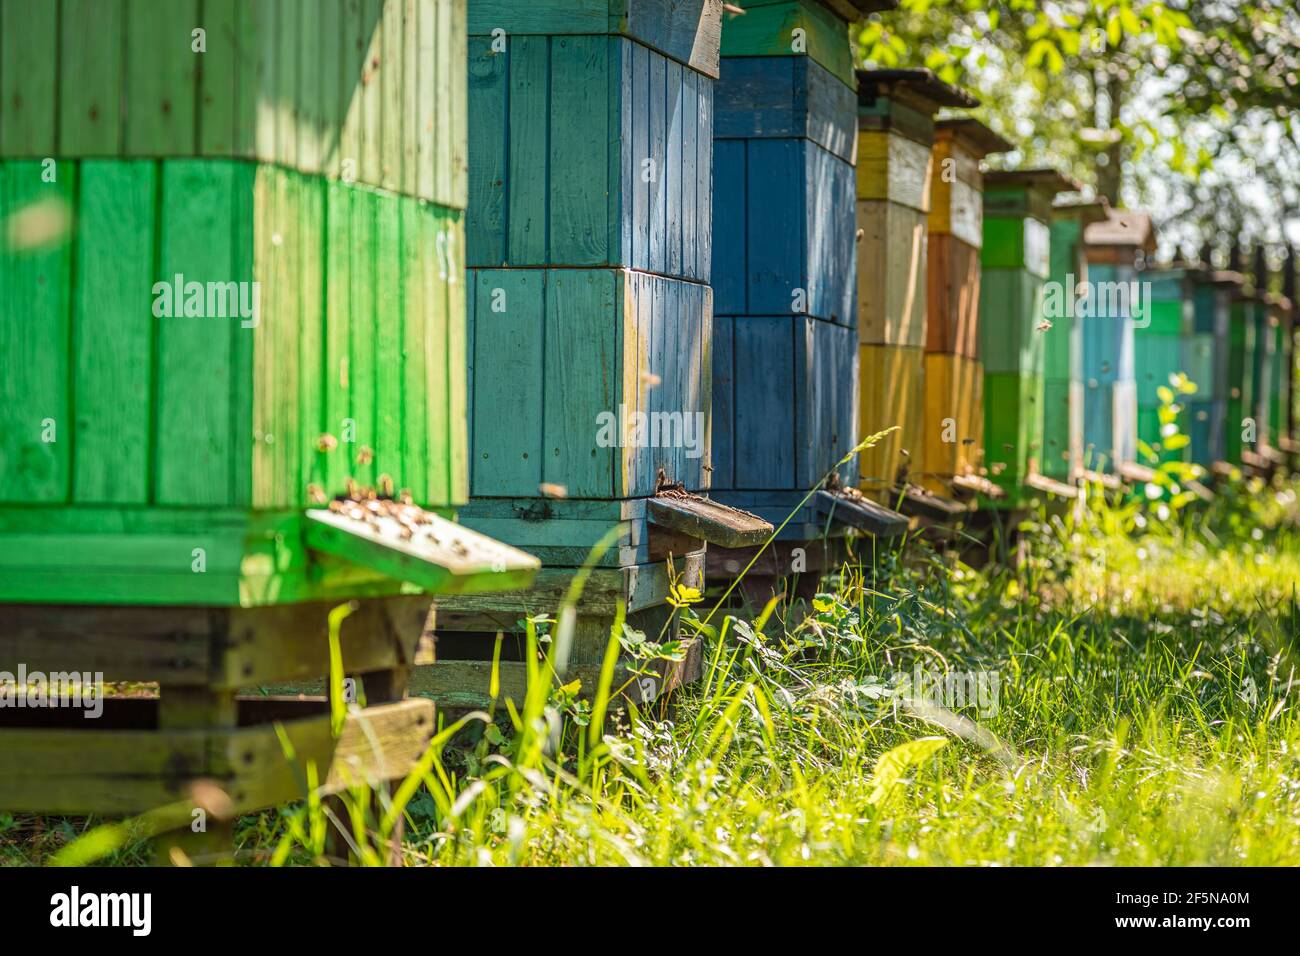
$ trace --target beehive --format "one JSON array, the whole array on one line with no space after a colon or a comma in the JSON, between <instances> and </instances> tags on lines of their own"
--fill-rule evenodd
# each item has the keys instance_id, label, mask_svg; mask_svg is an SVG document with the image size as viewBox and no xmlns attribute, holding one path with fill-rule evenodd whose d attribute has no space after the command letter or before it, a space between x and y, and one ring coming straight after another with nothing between
<instances>
[{"instance_id":1,"label":"beehive","mask_svg":"<svg viewBox=\"0 0 1300 956\"><path fill-rule=\"evenodd\" d=\"M1149 217L1144 213L1110 209L1107 220L1087 226L1085 237L1089 269L1088 292L1092 299L1092 317L1083 321L1084 444L1085 465L1092 470L1118 472L1136 460L1137 399L1134 372L1134 315L1132 291L1145 257L1155 251L1155 237Z\"/></svg>"},{"instance_id":2,"label":"beehive","mask_svg":"<svg viewBox=\"0 0 1300 956\"><path fill-rule=\"evenodd\" d=\"M630 613L664 608L671 572L693 587L702 585L703 538L716 511L681 533L657 523L664 513L695 507L694 499L655 497L659 491L709 489L714 300L711 287L713 122L722 5L716 0L699 0L673 10L653 0L614 0L584 5L471 0L469 7L469 204L467 213L471 500L461 515L466 524L536 553L545 564L536 593L511 595L491 603L453 602L440 607L439 656L451 674L450 650L461 635L492 634L530 614L553 612L568 581L610 529L619 528L617 542L598 555L583 603L599 619L574 660L603 657L615 605L622 600ZM464 660L472 676L480 704L489 682L481 660ZM464 653L491 656L492 642L470 636Z\"/></svg>"},{"instance_id":3,"label":"beehive","mask_svg":"<svg viewBox=\"0 0 1300 956\"><path fill-rule=\"evenodd\" d=\"M1044 418L1040 466L1043 474L1054 480L1067 483L1073 482L1083 470L1083 434L1084 384L1082 378L1084 319L1074 314L1075 310L1058 309L1049 334L1044 340ZM1088 280L1088 268L1083 243L1083 231L1090 223L1103 220L1106 215L1105 203L1098 201L1054 205L1050 227L1050 280L1059 296L1074 298Z\"/></svg>"},{"instance_id":4,"label":"beehive","mask_svg":"<svg viewBox=\"0 0 1300 956\"><path fill-rule=\"evenodd\" d=\"M1207 469L1225 458L1225 437L1229 368L1229 330L1232 288L1241 281L1240 274L1213 269L1211 253L1208 247L1201 255L1200 269L1192 273L1190 294L1192 301L1192 332L1182 342L1182 366L1198 390L1185 400L1186 412L1183 420L1190 438L1189 459Z\"/></svg>"},{"instance_id":5,"label":"beehive","mask_svg":"<svg viewBox=\"0 0 1300 956\"><path fill-rule=\"evenodd\" d=\"M980 254L983 243L983 175L979 165L985 156L1011 149L1011 145L977 120L963 117L936 122L927 245L927 317L924 366L925 413L922 424L923 438L914 477L928 490L943 495L954 495L953 478L976 474L982 464L984 427L983 384L984 369L979 346Z\"/></svg>"},{"instance_id":6,"label":"beehive","mask_svg":"<svg viewBox=\"0 0 1300 956\"><path fill-rule=\"evenodd\" d=\"M0 670L92 673L94 682L159 682L155 700L106 699L100 721L50 719L7 709L0 747L0 808L67 813L133 813L171 804L187 829L163 842L228 853L232 822L217 815L202 835L188 831L197 780L215 781L236 813L305 796L281 739L317 766L324 791L406 775L433 733L432 703L405 697L408 671L431 606L426 593L523 587L533 579L538 561L448 521L467 494L462 247L464 191L464 6L462 0L308 4L76 2L0 6L0 350L21 369L0 385ZM325 697L239 697L240 688L317 679L331 670L326 615L345 600L351 613L340 625L341 664L367 706L334 727Z\"/></svg>"},{"instance_id":7,"label":"beehive","mask_svg":"<svg viewBox=\"0 0 1300 956\"><path fill-rule=\"evenodd\" d=\"M288 0L272 3L245 0L67 0L33 3L5 0L0 17L0 154L8 158L243 159L356 182L462 210L465 204L464 0Z\"/></svg>"},{"instance_id":8,"label":"beehive","mask_svg":"<svg viewBox=\"0 0 1300 956\"><path fill-rule=\"evenodd\" d=\"M4 383L0 508L0 600L167 605L261 605L401 590L402 582L315 557L303 538L303 509L344 490L348 478L373 486L383 477L444 516L466 500L465 331L457 249L462 248L463 142L455 148L463 49L448 36L464 10L456 3L333 4L321 32L293 30L290 7L243 4L176 4L151 12L112 2L74 5L96 29L64 12L59 35L48 33L49 4L4 5L6 52L23 36L25 53L1 58L7 108L0 124L0 216L8 220L10 241L0 252L0 344L18 368ZM400 136L365 141L357 156L361 172L393 169L395 192L317 174L331 164L304 144L330 141L347 160L369 118L382 113L379 91L401 98L424 43L439 68L410 99L409 151ZM88 82L59 84L60 108L38 116L27 108L46 94L21 58L35 51ZM313 85L264 75L285 60L351 105L324 116ZM261 120L275 118L273 143L306 158L297 169L260 162ZM395 58L368 68L334 48L387 44ZM420 178L443 185L441 205L418 199ZM191 29L206 29L206 53L192 52ZM49 148L50 160L14 159Z\"/></svg>"},{"instance_id":9,"label":"beehive","mask_svg":"<svg viewBox=\"0 0 1300 956\"><path fill-rule=\"evenodd\" d=\"M1187 460L1189 451L1166 449L1160 413L1162 403L1161 390L1171 388L1171 377L1188 372L1182 361L1186 352L1184 342L1193 334L1195 306L1191 295L1192 273L1187 269L1177 266L1144 272L1141 287L1144 291L1140 319L1134 323L1134 371L1137 390L1137 439L1146 445L1159 460ZM1184 415L1180 424L1185 427L1188 419Z\"/></svg>"},{"instance_id":10,"label":"beehive","mask_svg":"<svg viewBox=\"0 0 1300 956\"><path fill-rule=\"evenodd\" d=\"M840 464L857 442L857 269L855 246L856 81L833 72L848 55L843 5L792 2L740 4L747 12L723 19L723 54L715 97L714 135L713 250L714 300L712 497L781 524L797 507L781 538L804 541L821 537L826 529L824 495L799 503L834 470L832 485L856 486L857 461ZM814 39L802 46L789 35L774 50L767 33L754 31L752 18L778 18L784 29L813 28ZM831 21L841 48L833 57L828 38L819 35ZM850 509L842 508L829 533L842 536ZM892 5L864 1L853 5L855 13Z\"/></svg>"},{"instance_id":11,"label":"beehive","mask_svg":"<svg viewBox=\"0 0 1300 956\"><path fill-rule=\"evenodd\" d=\"M1022 486L1040 473L1046 404L1044 356L1048 339L1060 338L1068 355L1071 327L1055 320L1069 315L1071 304L1063 290L1046 288L1050 273L1050 224L1054 197L1061 192L1077 191L1079 185L1051 169L1001 171L985 176L984 243L981 254L981 350L985 373L985 464L990 478L1007 492L1007 504L1020 504Z\"/></svg>"},{"instance_id":12,"label":"beehive","mask_svg":"<svg viewBox=\"0 0 1300 956\"><path fill-rule=\"evenodd\" d=\"M856 202L858 230L858 320L860 351L860 430L868 435L896 425L898 429L860 456L861 486L887 500L898 478L919 470L925 439L925 353L927 338L927 246L934 168L935 116L942 107L972 108L978 102L966 93L938 80L929 70L858 71L858 160Z\"/></svg>"}]
</instances>

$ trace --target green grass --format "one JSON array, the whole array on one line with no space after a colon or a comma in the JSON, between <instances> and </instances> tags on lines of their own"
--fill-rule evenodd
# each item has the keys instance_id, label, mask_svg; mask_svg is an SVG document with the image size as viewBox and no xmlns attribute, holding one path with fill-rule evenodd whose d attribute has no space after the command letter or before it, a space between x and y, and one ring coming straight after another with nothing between
<instances>
[{"instance_id":1,"label":"green grass","mask_svg":"<svg viewBox=\"0 0 1300 956\"><path fill-rule=\"evenodd\" d=\"M521 708L472 717L458 734L445 733L398 799L407 816L404 854L408 865L829 865L852 864L1087 865L1300 864L1300 738L1295 685L1300 618L1294 593L1300 574L1295 492L1255 487L1224 496L1209 509L1159 520L1151 507L1093 501L1083 515L1039 519L1027 528L1016 568L980 572L913 542L906 561L890 558L872 583L862 568L846 567L802 621L714 615L704 630L706 678L677 697L670 711L627 715L614 727L563 695L536 694ZM314 803L245 818L239 832L247 857L283 863L321 862L324 811ZM997 679L997 704L918 697L902 678L920 668L985 675L987 693ZM0 818L0 852L12 859L44 855L58 843L9 837ZM130 843L114 860L134 863L140 856Z\"/></svg>"}]
</instances>

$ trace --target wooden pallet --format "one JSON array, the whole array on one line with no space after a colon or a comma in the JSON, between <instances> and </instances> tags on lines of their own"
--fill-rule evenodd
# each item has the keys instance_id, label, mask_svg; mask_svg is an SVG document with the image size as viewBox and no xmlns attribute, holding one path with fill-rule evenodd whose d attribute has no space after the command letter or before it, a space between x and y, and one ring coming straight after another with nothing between
<instances>
[{"instance_id":1,"label":"wooden pallet","mask_svg":"<svg viewBox=\"0 0 1300 956\"><path fill-rule=\"evenodd\" d=\"M405 597L361 600L339 630L343 670L359 682L358 696L371 706L355 713L336 741L322 700L241 699L240 688L317 677L330 669L326 622L331 603L309 603L252 608L11 605L0 618L0 671L91 674L93 682L159 682L156 700L106 699L100 720L87 722L79 709L0 709L0 808L41 812L134 814L177 803L180 809L157 837L165 854L172 845L203 854L230 855L233 814L302 798L302 770L285 757L272 722L283 721L299 757L315 761L327 793L367 775L378 782L402 777L421 753L434 724L428 702L404 699L407 676L429 613L429 598ZM218 802L229 809L198 835L189 829L196 784L211 780L226 795Z\"/></svg>"},{"instance_id":2,"label":"wooden pallet","mask_svg":"<svg viewBox=\"0 0 1300 956\"><path fill-rule=\"evenodd\" d=\"M522 705L529 674L521 638L526 618L558 618L580 569L548 567L541 571L533 588L527 591L455 596L440 602L434 632L434 662L417 666L412 689L448 708L482 707L508 699ZM588 697L596 692L597 680L617 615L624 612L628 626L645 632L647 639L658 642L676 639L681 630L675 609L667 603L673 584L704 591L705 549L697 547L662 560L626 567L591 568L572 612L572 643L566 664L548 677L560 683L581 680L580 696ZM613 685L625 702L647 704L699 676L699 650L691 647L682 662L656 661L647 668L636 667L625 655L620 659L617 683ZM492 693L496 636L508 638L507 652L496 666L496 697Z\"/></svg>"}]
</instances>

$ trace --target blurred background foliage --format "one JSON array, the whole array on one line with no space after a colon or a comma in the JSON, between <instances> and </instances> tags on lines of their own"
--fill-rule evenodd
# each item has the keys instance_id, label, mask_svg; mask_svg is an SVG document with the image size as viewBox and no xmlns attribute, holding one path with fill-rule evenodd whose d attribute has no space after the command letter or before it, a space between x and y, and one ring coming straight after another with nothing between
<instances>
[{"instance_id":1,"label":"blurred background foliage","mask_svg":"<svg viewBox=\"0 0 1300 956\"><path fill-rule=\"evenodd\" d=\"M874 15L857 28L860 58L870 67L922 66L978 95L983 104L974 114L1020 148L990 161L1001 167L1052 165L1068 172L1114 204L1151 210L1160 231L1162 259L1181 254L1194 258L1208 239L1224 254L1234 235L1248 246L1263 242L1274 268L1280 263L1283 242L1300 243L1300 136L1296 127L1300 100L1300 3L1293 0L903 0L898 11Z\"/></svg>"}]
</instances>

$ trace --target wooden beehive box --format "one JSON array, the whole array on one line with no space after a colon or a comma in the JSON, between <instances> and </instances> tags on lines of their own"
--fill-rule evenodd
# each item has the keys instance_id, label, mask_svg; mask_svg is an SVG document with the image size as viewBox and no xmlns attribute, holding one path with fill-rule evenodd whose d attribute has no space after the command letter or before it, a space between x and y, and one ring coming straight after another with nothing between
<instances>
[{"instance_id":1,"label":"wooden beehive box","mask_svg":"<svg viewBox=\"0 0 1300 956\"><path fill-rule=\"evenodd\" d=\"M370 185L460 209L465 208L467 171L464 102L465 0L319 0L275 3L250 0L65 0L61 2L4 3L0 28L0 152L5 158L245 159Z\"/></svg>"},{"instance_id":2,"label":"wooden beehive box","mask_svg":"<svg viewBox=\"0 0 1300 956\"><path fill-rule=\"evenodd\" d=\"M990 478L1007 492L1007 504L1020 503L1022 486L1041 472L1046 399L1044 358L1049 337L1059 337L1068 351L1071 326L1055 325L1053 303L1065 304L1063 290L1049 289L1052 205L1057 193L1078 191L1078 184L1053 169L990 172L985 178L984 211L984 243L981 252L981 353L985 375L985 464Z\"/></svg>"},{"instance_id":3,"label":"wooden beehive box","mask_svg":"<svg viewBox=\"0 0 1300 956\"><path fill-rule=\"evenodd\" d=\"M666 480L696 492L709 488L713 297L710 286L714 87L722 4L704 0L672 12L648 0L601 3L586 11L555 3L530 5L472 0L469 7L470 197L467 228L469 257L471 505L463 512L468 523L522 544L526 538L546 563L575 567L612 524L624 522L627 534L601 560L612 567L646 562L650 556L643 503ZM658 430L635 433L639 415L670 430Z\"/></svg>"},{"instance_id":4,"label":"wooden beehive box","mask_svg":"<svg viewBox=\"0 0 1300 956\"><path fill-rule=\"evenodd\" d=\"M63 31L48 34L45 5L4 5L6 109L0 121L0 217L8 227L0 252L0 343L21 369L5 380L0 465L1 600L250 606L399 591L404 581L309 545L303 512L346 490L348 480L401 492L448 518L466 498L465 339L461 273L463 131L455 149L463 49L451 36L461 4L428 2L332 5L320 33L295 29L289 6L269 5L180 3L146 14L135 4L76 5L97 28L62 17ZM27 107L42 94L11 45L20 34L50 62L86 75L86 83L61 83L59 106L38 119ZM424 587L520 586L536 564L508 548L497 555L513 573L494 576L487 567L419 576ZM338 178L320 148L328 139L346 160L357 145L357 181ZM363 41L390 51L382 66L339 53ZM423 41L434 64L425 88L412 79ZM388 127L381 92L411 107ZM192 52L191 29L207 30L206 53ZM287 62L297 71L275 79L269 71ZM260 139L267 116L275 118L274 137ZM47 149L50 160L14 159Z\"/></svg>"},{"instance_id":5,"label":"wooden beehive box","mask_svg":"<svg viewBox=\"0 0 1300 956\"><path fill-rule=\"evenodd\" d=\"M876 446L861 453L860 464L862 487L888 500L898 477L915 470L923 456L925 391L924 384L927 329L927 241L934 168L935 115L943 107L971 108L978 102L964 92L942 82L927 70L858 71L858 157L857 186L860 428L866 434L900 426Z\"/></svg>"},{"instance_id":6,"label":"wooden beehive box","mask_svg":"<svg viewBox=\"0 0 1300 956\"><path fill-rule=\"evenodd\" d=\"M941 119L936 125L927 248L927 315L924 374L926 403L921 454L912 473L917 482L934 493L953 495L952 478L976 474L982 463L984 442L983 373L979 344L980 251L983 241L983 175L979 165L985 156L1011 149L1011 145L974 118Z\"/></svg>"},{"instance_id":7,"label":"wooden beehive box","mask_svg":"<svg viewBox=\"0 0 1300 956\"><path fill-rule=\"evenodd\" d=\"M714 329L712 497L779 523L834 469L839 484L856 487L857 461L840 464L857 441L857 265L855 252L854 185L857 139L855 80L842 69L849 51L842 14L829 3L741 3L747 12L723 18L723 54L715 96L713 224ZM805 540L821 536L826 524L817 499L807 502L781 533L783 538ZM763 22L779 17L784 29L813 28L813 40L802 48L788 33L784 44L773 45L765 32L753 30L754 17ZM829 23L837 24L830 37L821 35ZM835 521L831 533L842 534L844 525ZM830 50L832 37L842 49ZM859 3L864 10L879 4Z\"/></svg>"},{"instance_id":8,"label":"wooden beehive box","mask_svg":"<svg viewBox=\"0 0 1300 956\"><path fill-rule=\"evenodd\" d=\"M1190 460L1208 469L1216 462L1225 460L1229 386L1231 312L1234 290L1242 281L1241 273L1214 269L1212 263L1212 250L1208 246L1201 256L1201 266L1192 275L1192 333L1184 342L1183 365L1198 391L1187 399L1187 428L1190 439Z\"/></svg>"},{"instance_id":9,"label":"wooden beehive box","mask_svg":"<svg viewBox=\"0 0 1300 956\"><path fill-rule=\"evenodd\" d=\"M464 0L299 3L71 1L0 6L0 351L22 368L0 384L0 668L83 673L92 682L158 682L156 698L102 697L103 714L7 712L0 744L0 808L50 812L135 813L167 806L155 825L185 827L162 842L229 854L233 823L218 813L201 835L188 830L197 781L222 789L236 813L309 796L283 742L319 769L319 794L405 776L433 733L433 704L406 697L407 677L431 604L424 594L526 587L539 562L451 521L467 493L463 210L465 195ZM338 664L356 683L347 718L335 727L324 697L239 697L241 688L318 679ZM339 647L327 643L326 616L339 612Z\"/></svg>"},{"instance_id":10,"label":"wooden beehive box","mask_svg":"<svg viewBox=\"0 0 1300 956\"><path fill-rule=\"evenodd\" d=\"M1089 225L1085 231L1089 281L1095 304L1091 318L1083 321L1084 431L1084 457L1089 469L1118 472L1135 461L1137 401L1133 359L1135 315L1118 297L1103 293L1121 283L1129 287L1140 278L1140 267L1154 250L1156 238L1148 214L1137 212L1111 209L1106 220Z\"/></svg>"},{"instance_id":11,"label":"wooden beehive box","mask_svg":"<svg viewBox=\"0 0 1300 956\"><path fill-rule=\"evenodd\" d=\"M1192 273L1183 268L1173 267L1144 272L1140 283L1145 301L1142 308L1142 320L1135 322L1134 339L1134 369L1138 405L1137 438L1163 460L1185 460L1190 453L1184 450L1165 450L1159 411L1161 406L1160 389L1171 387L1171 377L1188 370L1183 366L1184 344L1194 328L1194 303L1192 299Z\"/></svg>"},{"instance_id":12,"label":"wooden beehive box","mask_svg":"<svg viewBox=\"0 0 1300 956\"><path fill-rule=\"evenodd\" d=\"M1082 376L1084 319L1070 313L1052 318L1053 328L1044 343L1044 420L1040 469L1048 478L1067 483L1073 482L1083 469L1083 433L1084 385ZM1103 201L1054 204L1050 229L1050 280L1061 297L1074 296L1089 277L1083 242L1083 231L1087 225L1106 218L1106 206Z\"/></svg>"}]
</instances>

